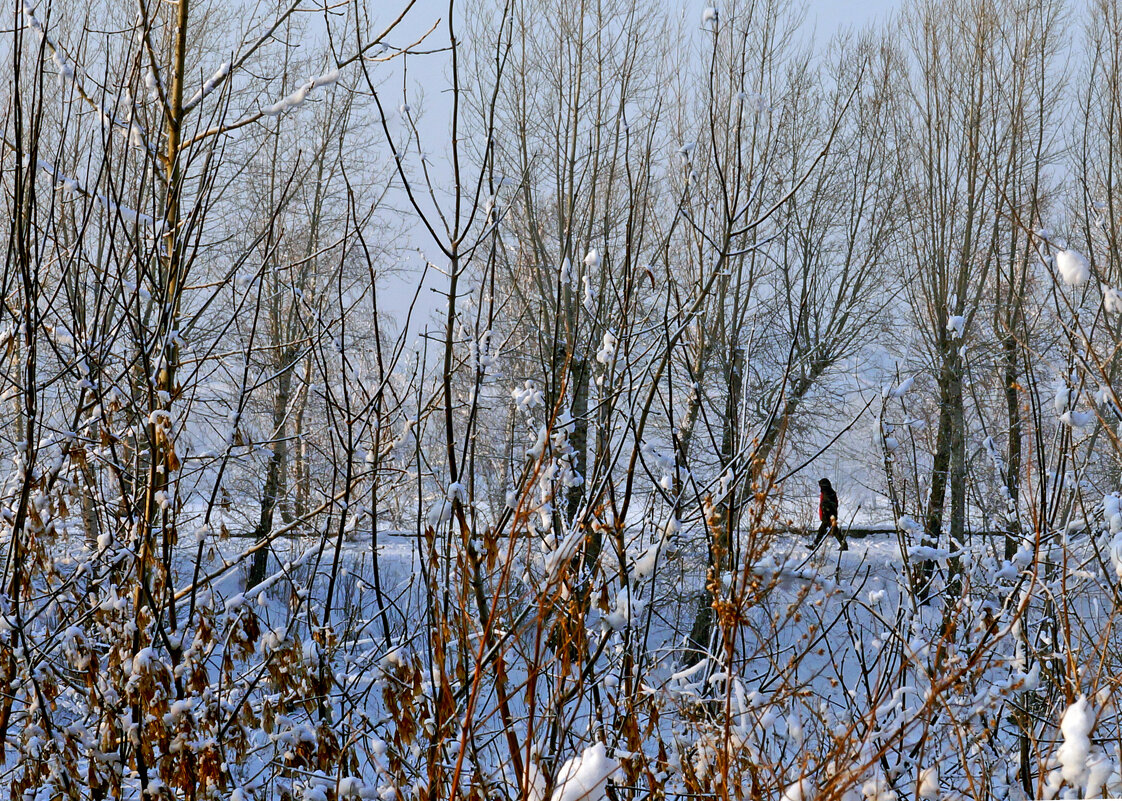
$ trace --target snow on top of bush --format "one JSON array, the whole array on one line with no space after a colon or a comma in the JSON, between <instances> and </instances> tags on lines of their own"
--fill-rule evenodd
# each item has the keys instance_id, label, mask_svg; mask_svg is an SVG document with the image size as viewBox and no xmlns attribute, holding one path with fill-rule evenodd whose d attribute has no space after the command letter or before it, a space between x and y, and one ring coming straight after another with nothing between
<instances>
[{"instance_id":1,"label":"snow on top of bush","mask_svg":"<svg viewBox=\"0 0 1122 801\"><path fill-rule=\"evenodd\" d=\"M960 554L954 553L947 549L920 545L909 548L909 556L914 559L929 561L941 561L956 557Z\"/></svg>"},{"instance_id":2,"label":"snow on top of bush","mask_svg":"<svg viewBox=\"0 0 1122 801\"><path fill-rule=\"evenodd\" d=\"M1110 544L1109 551L1110 560L1117 576L1122 580L1122 530L1114 531ZM1119 515L1114 515L1111 519L1111 525L1112 529L1119 520Z\"/></svg>"},{"instance_id":3,"label":"snow on top of bush","mask_svg":"<svg viewBox=\"0 0 1122 801\"><path fill-rule=\"evenodd\" d=\"M602 344L596 355L596 362L607 365L611 362L618 344L618 340L613 333L609 331L605 331L603 335Z\"/></svg>"},{"instance_id":4,"label":"snow on top of bush","mask_svg":"<svg viewBox=\"0 0 1122 801\"><path fill-rule=\"evenodd\" d=\"M808 778L803 778L791 784L784 790L781 801L811 801L814 797L814 783Z\"/></svg>"},{"instance_id":5,"label":"snow on top of bush","mask_svg":"<svg viewBox=\"0 0 1122 801\"><path fill-rule=\"evenodd\" d=\"M1067 426L1075 428L1083 428L1092 424L1096 418L1094 411L1082 411L1070 410L1060 415L1060 421Z\"/></svg>"},{"instance_id":6,"label":"snow on top of bush","mask_svg":"<svg viewBox=\"0 0 1122 801\"><path fill-rule=\"evenodd\" d=\"M451 502L447 498L443 498L436 501L430 509L427 516L428 525L434 529L450 521L452 517L453 507Z\"/></svg>"},{"instance_id":7,"label":"snow on top of bush","mask_svg":"<svg viewBox=\"0 0 1122 801\"><path fill-rule=\"evenodd\" d=\"M919 780L917 791L919 797L925 799L934 799L939 797L938 767L933 766L924 768L920 771Z\"/></svg>"},{"instance_id":8,"label":"snow on top of bush","mask_svg":"<svg viewBox=\"0 0 1122 801\"><path fill-rule=\"evenodd\" d=\"M532 380L527 379L522 388L516 388L512 390L512 397L517 407L524 412L528 412L537 406L544 404L544 393L536 386Z\"/></svg>"},{"instance_id":9,"label":"snow on top of bush","mask_svg":"<svg viewBox=\"0 0 1122 801\"><path fill-rule=\"evenodd\" d=\"M903 533L908 533L917 534L922 533L923 529L922 525L915 520L911 516L905 515L897 519L897 530Z\"/></svg>"},{"instance_id":10,"label":"snow on top of bush","mask_svg":"<svg viewBox=\"0 0 1122 801\"><path fill-rule=\"evenodd\" d=\"M1061 719L1060 728L1064 741L1056 753L1061 766L1063 779L1072 785L1082 786L1088 771L1088 761L1091 751L1090 733L1094 723L1094 714L1085 697L1081 696L1076 702L1068 707Z\"/></svg>"},{"instance_id":11,"label":"snow on top of bush","mask_svg":"<svg viewBox=\"0 0 1122 801\"><path fill-rule=\"evenodd\" d=\"M1071 404L1071 389L1062 381L1056 385L1056 392L1053 400L1053 404L1056 412L1061 414L1067 410Z\"/></svg>"},{"instance_id":12,"label":"snow on top of bush","mask_svg":"<svg viewBox=\"0 0 1122 801\"><path fill-rule=\"evenodd\" d=\"M1058 251L1055 255L1055 266L1063 281L1070 286L1080 286L1086 283L1090 277L1090 269L1088 261L1080 252L1070 248Z\"/></svg>"},{"instance_id":13,"label":"snow on top of bush","mask_svg":"<svg viewBox=\"0 0 1122 801\"><path fill-rule=\"evenodd\" d=\"M606 797L606 787L608 780L618 776L621 766L617 760L607 755L604 743L596 743L577 756L566 761L558 772L551 801L599 801Z\"/></svg>"}]
</instances>

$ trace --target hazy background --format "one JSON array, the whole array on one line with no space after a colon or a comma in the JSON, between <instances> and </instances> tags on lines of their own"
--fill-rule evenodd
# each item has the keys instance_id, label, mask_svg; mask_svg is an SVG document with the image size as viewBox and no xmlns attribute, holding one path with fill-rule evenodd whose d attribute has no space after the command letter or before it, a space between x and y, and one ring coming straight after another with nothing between
<instances>
[{"instance_id":1,"label":"hazy background","mask_svg":"<svg viewBox=\"0 0 1122 801\"><path fill-rule=\"evenodd\" d=\"M381 89L385 92L384 103L396 118L397 132L405 139L401 110L405 104L418 121L421 133L447 129L450 117L448 59L445 51L411 57L405 62L396 59L385 65ZM383 309L395 310L400 320L417 292L417 282L427 262L440 267L440 256L414 215L406 209L408 201L400 190L393 201L402 211L409 229L406 235L409 249L402 262L382 284ZM899 0L866 0L862 2L836 2L832 0L811 0L801 4L804 11L804 35L822 43L848 27L861 28L880 23L902 4ZM414 38L423 36L438 19L443 22L426 37L423 49L438 50L447 45L447 31L443 23L449 4L443 0L418 0L394 38L394 44L412 43ZM434 312L444 306L438 290L443 286L443 276L430 268L409 325L414 340L431 320ZM714 6L720 11L721 4L706 0L672 0L667 4L678 8L685 28L693 27L700 31L702 14L707 7ZM447 155L438 151L426 152L434 175L446 186L450 181ZM390 163L384 143L376 140L371 146L385 150L386 166ZM448 138L429 134L430 141L442 143Z\"/></svg>"}]
</instances>

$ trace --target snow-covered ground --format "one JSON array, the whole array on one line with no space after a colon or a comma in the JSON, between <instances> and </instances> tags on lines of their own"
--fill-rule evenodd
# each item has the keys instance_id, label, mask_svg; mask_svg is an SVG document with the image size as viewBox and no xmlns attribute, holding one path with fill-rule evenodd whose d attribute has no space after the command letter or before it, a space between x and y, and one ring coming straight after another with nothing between
<instances>
[{"instance_id":1,"label":"snow-covered ground","mask_svg":"<svg viewBox=\"0 0 1122 801\"><path fill-rule=\"evenodd\" d=\"M967 599L951 612L950 596L936 591L931 604L919 604L906 589L906 564L895 532L850 539L846 553L830 538L812 555L805 539L774 540L737 580L750 601L736 630L739 657L732 663L685 663L682 636L696 611L701 576L682 553L668 552L652 579L633 580L624 591L631 602L594 604L588 619L588 646L598 661L581 672L598 688L599 709L587 687L563 703L555 693L577 687L539 638L548 632L517 611L541 602L542 588L519 582L506 616L514 637L506 652L507 714L532 765L531 795L553 786L553 801L603 793L607 780L626 786L635 779L626 767L660 761L659 750L668 748L659 784L668 795L680 797L719 768L731 770L747 791L753 761L771 766L768 797L829 787L848 799L952 797L972 780L985 781L999 797L1021 798L1012 714L1026 704L1045 713L1056 701L1033 696L1042 669L1054 669L1053 661L1028 659L1021 633L1028 614L1018 618L1017 605L1034 582L1031 556L1003 564L991 539L977 537L961 555ZM391 639L386 642L374 582L369 534L342 541L336 596L333 703L364 715L378 755L402 747L398 704L426 706L440 691L432 652L431 603L443 603L421 577L425 541L408 532L379 532L378 577ZM207 571L238 563L212 585L214 608L231 618L252 609L264 633L257 647L281 652L284 641L303 640L305 659L316 659L316 615L336 556L334 542L282 537L273 545L280 568L261 588L245 593L244 540L228 539L206 549ZM1057 772L1048 781L1117 782L1117 759L1102 740L1112 708L1095 709L1101 725L1092 744L1084 722L1094 698L1066 713L1059 735L1036 746L1056 751ZM623 690L636 667L627 657L645 659L640 692L661 712L642 716L655 729L636 753L620 731L600 730L624 704ZM394 757L398 772L376 759L357 766L347 786L361 795L390 793L405 774L423 783L425 753L407 749ZM1101 615L1110 604L1087 570L1086 584L1067 587L1072 609ZM501 748L476 755L475 767L492 781L515 781ZM340 777L311 773L293 778L292 792L333 791ZM541 739L551 723L535 705L566 711L566 735L553 747ZM314 721L298 725L291 735L258 734L263 755L292 737L317 737ZM945 587L950 553L930 548L918 554L936 561L936 587ZM479 674L488 691L478 701L496 716L493 669ZM416 675L418 694L392 700L403 677ZM286 632L301 599L308 600L303 624ZM1087 541L1064 550L1068 558L1090 559ZM496 720L482 726L497 737L507 725ZM731 747L737 756L730 769L720 753ZM464 703L462 678L449 687ZM190 582L186 557L177 581ZM716 703L723 713L697 716Z\"/></svg>"}]
</instances>

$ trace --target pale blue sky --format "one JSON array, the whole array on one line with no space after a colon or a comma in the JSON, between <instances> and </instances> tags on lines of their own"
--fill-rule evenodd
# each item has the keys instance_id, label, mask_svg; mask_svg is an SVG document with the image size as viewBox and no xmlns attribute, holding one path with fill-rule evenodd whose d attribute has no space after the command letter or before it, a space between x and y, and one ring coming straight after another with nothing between
<instances>
[{"instance_id":1,"label":"pale blue sky","mask_svg":"<svg viewBox=\"0 0 1122 801\"><path fill-rule=\"evenodd\" d=\"M882 18L901 5L900 0L863 0L859 2L853 2L849 0L808 0L808 17L815 17L818 23L817 27L819 32L827 35L843 25L850 24L862 25Z\"/></svg>"},{"instance_id":2,"label":"pale blue sky","mask_svg":"<svg viewBox=\"0 0 1122 801\"><path fill-rule=\"evenodd\" d=\"M801 0L806 12L804 30L822 44L844 26L863 27L883 20L902 5L903 0ZM432 137L432 131L441 129L441 122L449 113L446 101L446 64L441 56L411 59L409 67L409 84L411 110L416 113L420 101L424 123L421 127L430 134L430 141L441 142L439 136ZM441 264L443 260L427 235L415 223L407 235L411 246L401 260L406 272L388 282L381 290L389 307L404 309L412 298L416 279L425 261ZM394 38L403 42L411 41L447 13L448 0L418 0ZM428 290L443 286L446 279L438 273L430 273L410 328L417 332L432 320L430 315L443 305L443 297ZM391 117L391 130L403 135L397 110L401 102L400 64L395 62L383 71L385 98ZM700 19L703 10L710 5L721 8L722 0L664 0L670 8L679 7L685 19ZM439 26L425 42L430 47L439 47L447 41L444 26ZM438 146L435 173L439 176L444 172L440 163ZM396 201L405 206L403 199L398 197Z\"/></svg>"}]
</instances>

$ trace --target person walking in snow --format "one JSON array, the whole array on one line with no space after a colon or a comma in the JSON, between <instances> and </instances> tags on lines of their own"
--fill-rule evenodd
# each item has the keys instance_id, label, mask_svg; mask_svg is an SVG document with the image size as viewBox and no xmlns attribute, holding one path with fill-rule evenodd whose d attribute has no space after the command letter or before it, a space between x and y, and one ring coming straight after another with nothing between
<instances>
[{"instance_id":1,"label":"person walking in snow","mask_svg":"<svg viewBox=\"0 0 1122 801\"><path fill-rule=\"evenodd\" d=\"M840 551L848 551L848 545L839 525L838 515L839 509L837 494L832 487L831 482L826 477L819 480L820 490L820 499L819 508L820 526L813 547L817 548L828 534L833 534L840 544Z\"/></svg>"}]
</instances>

